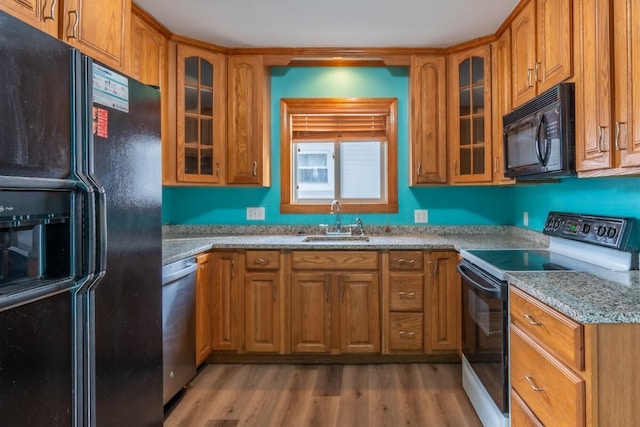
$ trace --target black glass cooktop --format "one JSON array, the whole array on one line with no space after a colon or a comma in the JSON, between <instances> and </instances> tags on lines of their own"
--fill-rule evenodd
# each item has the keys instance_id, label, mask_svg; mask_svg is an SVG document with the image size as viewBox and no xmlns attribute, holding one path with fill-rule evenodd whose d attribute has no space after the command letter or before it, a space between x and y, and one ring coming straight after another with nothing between
<instances>
[{"instance_id":1,"label":"black glass cooktop","mask_svg":"<svg viewBox=\"0 0 640 427\"><path fill-rule=\"evenodd\" d=\"M565 270L590 271L591 270L602 270L602 267L567 256L547 250L533 249L506 249L488 250L473 250L465 251L468 256L463 256L473 262L477 263L481 267L488 265L502 272L509 271L542 271Z\"/></svg>"}]
</instances>

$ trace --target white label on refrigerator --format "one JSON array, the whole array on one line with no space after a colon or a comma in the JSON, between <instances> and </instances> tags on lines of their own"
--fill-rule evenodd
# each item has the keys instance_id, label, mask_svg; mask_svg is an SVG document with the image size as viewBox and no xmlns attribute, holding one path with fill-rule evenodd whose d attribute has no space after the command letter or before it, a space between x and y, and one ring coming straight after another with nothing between
<instances>
[{"instance_id":1,"label":"white label on refrigerator","mask_svg":"<svg viewBox=\"0 0 640 427\"><path fill-rule=\"evenodd\" d=\"M128 78L99 65L94 63L93 66L93 102L108 107L125 112L129 113L129 97Z\"/></svg>"}]
</instances>

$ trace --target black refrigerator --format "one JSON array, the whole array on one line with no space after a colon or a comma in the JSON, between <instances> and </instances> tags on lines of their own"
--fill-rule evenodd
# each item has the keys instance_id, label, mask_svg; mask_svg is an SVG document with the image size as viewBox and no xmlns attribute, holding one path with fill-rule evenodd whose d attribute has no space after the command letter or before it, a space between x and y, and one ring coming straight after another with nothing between
<instances>
[{"instance_id":1,"label":"black refrigerator","mask_svg":"<svg viewBox=\"0 0 640 427\"><path fill-rule=\"evenodd\" d=\"M161 426L163 422L162 385L161 185L160 92L92 60L67 45L0 11L0 426Z\"/></svg>"}]
</instances>

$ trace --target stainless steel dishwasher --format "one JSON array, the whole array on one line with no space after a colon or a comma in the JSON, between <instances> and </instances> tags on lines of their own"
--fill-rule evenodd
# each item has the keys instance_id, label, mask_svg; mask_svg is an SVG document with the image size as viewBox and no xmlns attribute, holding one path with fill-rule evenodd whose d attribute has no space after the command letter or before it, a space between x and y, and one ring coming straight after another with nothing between
<instances>
[{"instance_id":1,"label":"stainless steel dishwasher","mask_svg":"<svg viewBox=\"0 0 640 427\"><path fill-rule=\"evenodd\" d=\"M197 266L195 259L191 257L164 266L162 272L163 290L162 294L163 316L163 404L165 404L177 394L196 374L195 321L195 283Z\"/></svg>"}]
</instances>

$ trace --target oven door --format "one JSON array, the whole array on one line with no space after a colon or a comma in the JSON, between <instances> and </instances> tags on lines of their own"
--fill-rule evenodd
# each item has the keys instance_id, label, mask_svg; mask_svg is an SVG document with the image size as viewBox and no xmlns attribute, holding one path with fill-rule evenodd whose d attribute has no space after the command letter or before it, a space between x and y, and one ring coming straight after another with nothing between
<instances>
[{"instance_id":1,"label":"oven door","mask_svg":"<svg viewBox=\"0 0 640 427\"><path fill-rule=\"evenodd\" d=\"M507 302L508 291L506 283L500 281L463 259L457 267L462 279L462 352L474 372L498 408L503 413L508 413L508 392L509 388L508 371L508 354L507 339L508 335Z\"/></svg>"}]
</instances>

